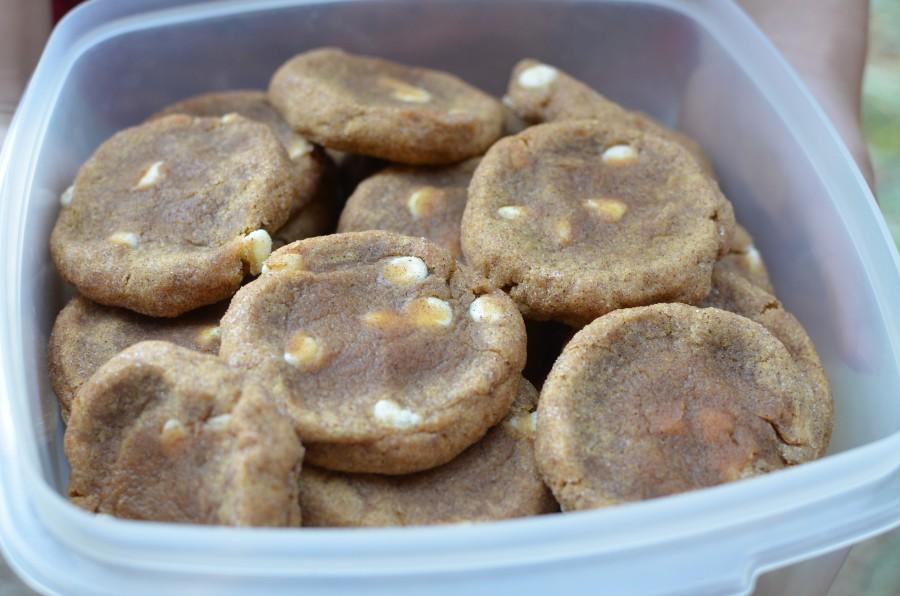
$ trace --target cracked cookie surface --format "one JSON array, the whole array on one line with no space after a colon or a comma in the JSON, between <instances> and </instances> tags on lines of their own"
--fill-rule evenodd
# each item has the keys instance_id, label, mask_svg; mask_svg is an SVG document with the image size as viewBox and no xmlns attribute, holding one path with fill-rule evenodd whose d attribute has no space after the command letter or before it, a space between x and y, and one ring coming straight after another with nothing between
<instances>
[{"instance_id":1,"label":"cracked cookie surface","mask_svg":"<svg viewBox=\"0 0 900 596\"><path fill-rule=\"evenodd\" d=\"M507 413L516 391L525 358L525 333L522 318L510 299L457 263L448 252L427 241L386 232L370 231L309 239L280 248L268 260L261 276L237 293L223 319L220 355L234 366L260 375L285 406L306 446L309 463L341 471L398 474L424 470L447 462L479 439Z\"/></svg>"}]
</instances>

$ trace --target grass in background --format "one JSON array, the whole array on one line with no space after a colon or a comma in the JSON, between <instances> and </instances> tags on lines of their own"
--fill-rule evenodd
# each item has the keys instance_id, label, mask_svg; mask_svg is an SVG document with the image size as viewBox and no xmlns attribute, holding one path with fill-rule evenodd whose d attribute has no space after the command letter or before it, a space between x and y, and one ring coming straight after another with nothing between
<instances>
[{"instance_id":1,"label":"grass in background","mask_svg":"<svg viewBox=\"0 0 900 596\"><path fill-rule=\"evenodd\" d=\"M873 0L871 6L869 57L863 85L863 130L869 146L876 176L876 192L890 229L900 248L900 0Z\"/></svg>"}]
</instances>

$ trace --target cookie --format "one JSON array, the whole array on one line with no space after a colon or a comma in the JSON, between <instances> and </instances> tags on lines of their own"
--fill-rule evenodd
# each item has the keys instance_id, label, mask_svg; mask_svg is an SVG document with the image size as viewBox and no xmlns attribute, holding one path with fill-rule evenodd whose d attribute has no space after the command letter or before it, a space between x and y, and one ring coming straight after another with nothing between
<instances>
[{"instance_id":1,"label":"cookie","mask_svg":"<svg viewBox=\"0 0 900 596\"><path fill-rule=\"evenodd\" d=\"M646 114L626 109L598 93L588 86L555 67L530 59L524 59L514 67L503 103L526 122L533 124L565 120L596 119L606 123L620 123L665 137L685 148L708 174L713 175L713 170L704 152L694 140L687 136L664 126Z\"/></svg>"},{"instance_id":2,"label":"cookie","mask_svg":"<svg viewBox=\"0 0 900 596\"><path fill-rule=\"evenodd\" d=\"M496 100L452 75L432 70L406 66L376 58L353 55L334 48L323 48L297 55L279 68L270 82L269 100L301 135L329 148L414 165L435 165L451 163L482 154L501 134L504 120L502 105Z\"/></svg>"},{"instance_id":3,"label":"cookie","mask_svg":"<svg viewBox=\"0 0 900 596\"><path fill-rule=\"evenodd\" d=\"M743 226L736 224L729 240L726 254L720 258L718 265L743 277L755 285L770 293L774 292L773 287L761 255L748 231Z\"/></svg>"},{"instance_id":4,"label":"cookie","mask_svg":"<svg viewBox=\"0 0 900 596\"><path fill-rule=\"evenodd\" d=\"M342 212L338 226L338 232L374 230L387 230L410 236L424 237L446 249L456 258L461 258L461 250L459 241L461 221L466 202L468 185L479 160L475 158L454 166L419 168L394 166L388 168L362 182L350 198Z\"/></svg>"},{"instance_id":5,"label":"cookie","mask_svg":"<svg viewBox=\"0 0 900 596\"><path fill-rule=\"evenodd\" d=\"M814 344L799 321L790 313L786 311L776 297L743 275L733 270L724 262L720 261L714 268L712 290L699 306L717 308L735 313L761 324L785 346L793 358L797 366L806 377L812 390L810 402L797 404L803 417L810 421L811 437L810 445L799 449L794 459L812 459L823 455L828 447L832 430L834 409L829 383Z\"/></svg>"},{"instance_id":6,"label":"cookie","mask_svg":"<svg viewBox=\"0 0 900 596\"><path fill-rule=\"evenodd\" d=\"M217 358L163 342L152 341L135 344L106 362L84 385L73 407L65 438L65 450L71 469L68 493L73 502L86 510L130 519L244 526L298 526L301 520L297 492L303 449L291 426L258 382L248 382Z\"/></svg>"},{"instance_id":7,"label":"cookie","mask_svg":"<svg viewBox=\"0 0 900 596\"><path fill-rule=\"evenodd\" d=\"M734 221L731 205L681 146L661 137L626 126L583 120L538 125L496 143L482 160L473 177L462 222L461 239L465 260L494 284L508 292L527 318L558 320L578 326L614 309L666 301L696 303L709 294L712 264L723 251Z\"/></svg>"},{"instance_id":8,"label":"cookie","mask_svg":"<svg viewBox=\"0 0 900 596\"><path fill-rule=\"evenodd\" d=\"M327 186L328 159L322 151L294 132L292 128L269 103L265 92L256 90L235 90L197 95L170 105L151 117L150 120L173 114L185 114L197 117L224 117L232 113L268 125L287 151L293 163L297 181L297 185L292 208L292 214L296 215L317 196L323 196L323 186Z\"/></svg>"},{"instance_id":9,"label":"cookie","mask_svg":"<svg viewBox=\"0 0 900 596\"><path fill-rule=\"evenodd\" d=\"M516 392L525 357L524 323L511 300L457 263L448 252L427 241L378 231L334 235L300 241L277 250L268 260L262 275L237 293L223 319L220 355L233 366L259 375L283 403L307 449L307 462L337 471L400 474L424 470L446 463L480 438L506 415Z\"/></svg>"},{"instance_id":10,"label":"cookie","mask_svg":"<svg viewBox=\"0 0 900 596\"><path fill-rule=\"evenodd\" d=\"M203 305L216 303L234 294L247 274L256 274L270 251L271 234L286 222L293 206L295 177L287 154L268 126L234 115L219 119L172 115L121 131L102 144L80 170L72 188L63 195L63 205L50 239L51 254L61 275L87 297L102 304L127 308L146 315L173 317Z\"/></svg>"},{"instance_id":11,"label":"cookie","mask_svg":"<svg viewBox=\"0 0 900 596\"><path fill-rule=\"evenodd\" d=\"M300 500L305 526L401 526L498 520L558 511L558 507L537 471L533 450L535 416L538 395L533 386L523 379L513 406L504 421L490 430L485 437L450 462L438 468L406 476L388 476L332 472L308 466L301 473Z\"/></svg>"},{"instance_id":12,"label":"cookie","mask_svg":"<svg viewBox=\"0 0 900 596\"><path fill-rule=\"evenodd\" d=\"M127 347L145 340L164 340L196 351L217 354L219 345L219 322L227 307L224 303L203 308L174 319L151 318L126 310L97 304L81 296L76 296L63 309L56 318L50 337L48 349L48 361L50 380L59 401L64 420L68 419L71 406L80 388L100 366Z\"/></svg>"},{"instance_id":13,"label":"cookie","mask_svg":"<svg viewBox=\"0 0 900 596\"><path fill-rule=\"evenodd\" d=\"M802 448L811 448L810 423L801 406L811 398L810 386L783 344L762 326L736 314L713 308L702 309L682 304L659 304L651 306L619 310L598 319L577 333L554 366L541 392L535 448L539 469L564 511L581 510L664 496L752 476L804 461L795 457Z\"/></svg>"}]
</instances>

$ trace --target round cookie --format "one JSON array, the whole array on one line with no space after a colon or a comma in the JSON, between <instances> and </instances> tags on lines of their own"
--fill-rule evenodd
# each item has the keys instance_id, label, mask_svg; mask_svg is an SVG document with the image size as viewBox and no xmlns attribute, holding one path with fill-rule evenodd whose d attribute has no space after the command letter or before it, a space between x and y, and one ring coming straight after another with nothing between
<instances>
[{"instance_id":1,"label":"round cookie","mask_svg":"<svg viewBox=\"0 0 900 596\"><path fill-rule=\"evenodd\" d=\"M514 113L526 122L534 124L564 120L595 119L610 123L620 123L659 135L679 144L688 151L708 174L713 175L713 169L704 152L694 140L687 136L664 126L646 114L627 110L576 79L554 67L531 59L523 59L514 67L503 102Z\"/></svg>"},{"instance_id":2,"label":"round cookie","mask_svg":"<svg viewBox=\"0 0 900 596\"><path fill-rule=\"evenodd\" d=\"M145 340L164 340L195 351L217 354L219 346L219 322L228 304L223 303L203 308L174 319L151 318L126 310L97 304L81 296L75 296L62 310L57 317L50 336L48 351L48 361L50 380L59 401L64 421L68 419L71 406L80 388L100 366L127 347Z\"/></svg>"},{"instance_id":3,"label":"round cookie","mask_svg":"<svg viewBox=\"0 0 900 596\"><path fill-rule=\"evenodd\" d=\"M703 307L712 307L732 312L752 320L762 325L784 345L807 380L812 390L810 401L798 403L802 417L810 421L811 437L810 445L799 448L794 456L796 460L812 459L824 455L829 443L833 425L833 403L829 383L814 344L799 321L790 313L786 311L776 297L746 277L735 271L721 261L714 266L712 291L699 305Z\"/></svg>"},{"instance_id":4,"label":"round cookie","mask_svg":"<svg viewBox=\"0 0 900 596\"><path fill-rule=\"evenodd\" d=\"M480 159L475 158L454 166L425 168L390 167L362 182L350 198L343 210L338 226L338 232L360 231L377 229L392 231L409 236L424 237L446 249L456 258L461 258L461 250L459 241L461 221L467 198L468 185Z\"/></svg>"},{"instance_id":5,"label":"round cookie","mask_svg":"<svg viewBox=\"0 0 900 596\"><path fill-rule=\"evenodd\" d=\"M438 468L406 476L388 476L333 472L308 466L303 469L300 482L300 500L305 526L401 526L498 520L558 511L558 507L538 473L533 452L534 430L538 393L524 378L520 383L518 395L506 419L488 432L485 437L450 462Z\"/></svg>"},{"instance_id":6,"label":"round cookie","mask_svg":"<svg viewBox=\"0 0 900 596\"><path fill-rule=\"evenodd\" d=\"M271 248L271 234L288 220L295 194L295 177L287 153L267 126L235 115L219 119L172 115L121 131L102 144L80 170L71 190L63 194L63 205L50 239L51 254L61 275L87 297L99 303L127 308L147 315L173 317L203 305L215 303L233 295L247 273L256 274Z\"/></svg>"},{"instance_id":7,"label":"round cookie","mask_svg":"<svg viewBox=\"0 0 900 596\"><path fill-rule=\"evenodd\" d=\"M265 92L256 90L235 90L197 95L170 105L151 117L150 120L173 114L185 114L197 117L224 117L231 113L268 125L287 151L293 163L297 181L296 191L291 214L296 215L309 203L329 192L334 194L335 188L323 189L323 186L333 186L333 181L328 179L328 159L322 150L316 147L294 132L292 128L269 103Z\"/></svg>"},{"instance_id":8,"label":"round cookie","mask_svg":"<svg viewBox=\"0 0 900 596\"><path fill-rule=\"evenodd\" d=\"M578 326L617 308L669 301L696 303L709 293L712 264L724 249L734 223L731 205L683 148L659 136L624 126L583 119L538 125L496 143L482 160L472 179L460 236L466 261L496 286L509 292L527 318L559 320Z\"/></svg>"},{"instance_id":9,"label":"round cookie","mask_svg":"<svg viewBox=\"0 0 900 596\"><path fill-rule=\"evenodd\" d=\"M450 254L428 241L377 231L333 235L301 241L279 249L268 260L261 276L236 294L223 320L220 355L234 367L250 370L261 377L284 404L306 446L308 463L339 471L396 474L409 473L443 465L480 438L506 415L516 392L525 357L524 321L509 298L457 264Z\"/></svg>"},{"instance_id":10,"label":"round cookie","mask_svg":"<svg viewBox=\"0 0 900 596\"><path fill-rule=\"evenodd\" d=\"M291 425L258 382L244 382L241 374L228 368L220 359L163 342L150 341L133 345L104 364L82 388L71 415L65 438L65 452L71 467L68 494L75 504L89 511L142 520L245 526L299 526L301 521L297 495L303 449Z\"/></svg>"},{"instance_id":11,"label":"round cookie","mask_svg":"<svg viewBox=\"0 0 900 596\"><path fill-rule=\"evenodd\" d=\"M718 265L743 277L755 285L770 293L774 292L765 264L749 233L743 226L736 224L729 240L726 254L720 258Z\"/></svg>"},{"instance_id":12,"label":"round cookie","mask_svg":"<svg viewBox=\"0 0 900 596\"><path fill-rule=\"evenodd\" d=\"M658 304L652 306L620 310L601 317L576 334L554 366L541 392L535 449L539 469L564 511L589 509L662 496L744 478L798 463L797 450L811 442L810 422L800 405L809 401L811 388L784 346L762 326L739 315L712 308L703 309L681 304Z\"/></svg>"},{"instance_id":13,"label":"round cookie","mask_svg":"<svg viewBox=\"0 0 900 596\"><path fill-rule=\"evenodd\" d=\"M432 70L406 66L376 58L353 55L334 48L322 48L297 55L279 68L270 82L269 99L299 133L329 148L415 165L435 165L451 163L482 154L501 134L504 120L502 105L498 101L452 75Z\"/></svg>"}]
</instances>

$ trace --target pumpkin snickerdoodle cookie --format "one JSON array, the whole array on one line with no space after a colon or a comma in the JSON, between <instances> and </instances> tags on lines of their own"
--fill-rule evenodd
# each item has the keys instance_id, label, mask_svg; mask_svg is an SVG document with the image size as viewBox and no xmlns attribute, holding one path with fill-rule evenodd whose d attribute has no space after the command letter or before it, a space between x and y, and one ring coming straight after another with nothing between
<instances>
[{"instance_id":1,"label":"pumpkin snickerdoodle cookie","mask_svg":"<svg viewBox=\"0 0 900 596\"><path fill-rule=\"evenodd\" d=\"M652 306L618 310L601 317L577 333L554 366L542 390L539 406L536 451L540 471L564 510L587 509L652 498L744 478L812 459L817 449L819 423L805 406L812 400L811 386L785 346L761 325L743 317L715 308L702 309L682 304L658 304Z\"/></svg>"},{"instance_id":2,"label":"pumpkin snickerdoodle cookie","mask_svg":"<svg viewBox=\"0 0 900 596\"><path fill-rule=\"evenodd\" d=\"M533 446L538 393L532 385L523 379L513 406L504 421L491 429L484 438L448 463L434 469L406 476L390 476L333 472L308 466L303 469L300 485L300 500L306 526L396 526L497 520L556 511L558 507L538 474L533 452Z\"/></svg>"},{"instance_id":3,"label":"pumpkin snickerdoodle cookie","mask_svg":"<svg viewBox=\"0 0 900 596\"><path fill-rule=\"evenodd\" d=\"M339 471L399 474L428 469L447 462L480 438L505 416L516 392L525 358L525 324L511 300L457 263L448 252L427 241L378 231L317 237L288 245L273 253L260 277L237 293L223 319L220 355L232 365L259 375L282 402L307 447L307 462Z\"/></svg>"},{"instance_id":4,"label":"pumpkin snickerdoodle cookie","mask_svg":"<svg viewBox=\"0 0 900 596\"><path fill-rule=\"evenodd\" d=\"M696 303L709 293L712 265L722 252L734 224L732 208L713 182L682 147L664 138L626 126L587 120L578 120L539 125L496 143L482 160L471 181L461 232L462 249L467 262L496 286L506 290L527 317L582 324L617 308L669 301Z\"/></svg>"},{"instance_id":5,"label":"pumpkin snickerdoodle cookie","mask_svg":"<svg viewBox=\"0 0 900 596\"><path fill-rule=\"evenodd\" d=\"M289 157L268 126L234 115L229 118L199 118L172 114L120 132L102 144L80 170L72 188L63 195L63 205L50 239L51 254L61 275L87 297L102 304L127 308L147 315L173 317L193 309L225 299L236 291L247 273L256 274L271 248L271 234L280 228L291 214L296 180Z\"/></svg>"},{"instance_id":6,"label":"pumpkin snickerdoodle cookie","mask_svg":"<svg viewBox=\"0 0 900 596\"><path fill-rule=\"evenodd\" d=\"M334 48L322 48L298 55L282 65L272 78L269 89L269 99L298 133L329 148L409 164L443 164L456 162L483 153L503 132L504 112L500 102L452 75L428 69L409 67L377 58L353 55Z\"/></svg>"},{"instance_id":7,"label":"pumpkin snickerdoodle cookie","mask_svg":"<svg viewBox=\"0 0 900 596\"><path fill-rule=\"evenodd\" d=\"M289 421L284 417L260 383L249 382L216 357L189 350L166 342L148 341L133 345L107 362L84 384L74 405L65 437L65 451L71 467L68 493L73 502L86 510L128 518L158 521L247 526L298 526L301 522L297 494L303 449Z\"/></svg>"}]
</instances>

